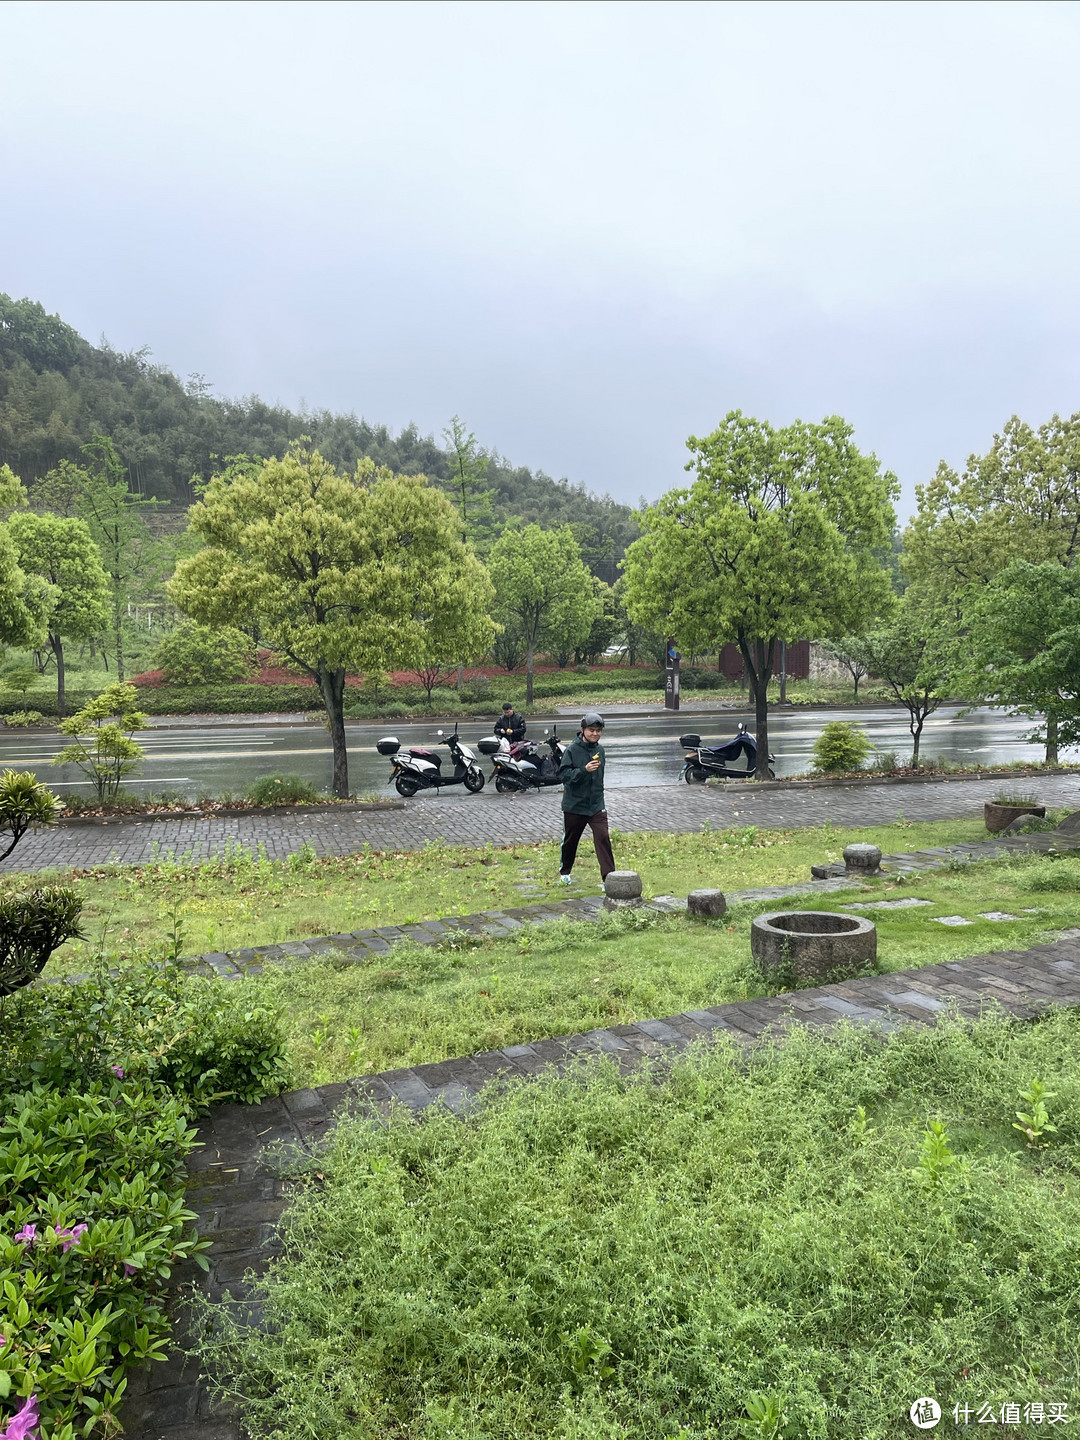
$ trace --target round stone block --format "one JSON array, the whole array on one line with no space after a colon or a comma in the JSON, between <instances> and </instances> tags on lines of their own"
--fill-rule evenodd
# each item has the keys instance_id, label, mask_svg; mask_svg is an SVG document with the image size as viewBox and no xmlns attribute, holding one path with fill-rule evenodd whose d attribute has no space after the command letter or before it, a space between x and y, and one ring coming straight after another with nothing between
<instances>
[{"instance_id":1,"label":"round stone block","mask_svg":"<svg viewBox=\"0 0 1080 1440\"><path fill-rule=\"evenodd\" d=\"M843 858L847 869L867 873L875 873L879 870L882 854L880 848L871 844L857 843L846 846L843 852Z\"/></svg>"},{"instance_id":2,"label":"round stone block","mask_svg":"<svg viewBox=\"0 0 1080 1440\"><path fill-rule=\"evenodd\" d=\"M604 882L605 894L609 899L620 900L630 900L639 899L642 894L642 881L640 876L637 872L629 871L610 871Z\"/></svg>"},{"instance_id":3,"label":"round stone block","mask_svg":"<svg viewBox=\"0 0 1080 1440\"><path fill-rule=\"evenodd\" d=\"M773 912L753 919L751 927L751 951L766 976L780 974L795 983L827 983L849 978L877 959L877 936L875 923L863 917L823 911Z\"/></svg>"},{"instance_id":4,"label":"round stone block","mask_svg":"<svg viewBox=\"0 0 1080 1440\"><path fill-rule=\"evenodd\" d=\"M700 889L691 892L688 896L688 913L692 916L703 919L715 919L724 915L727 908L726 898L720 889Z\"/></svg>"}]
</instances>

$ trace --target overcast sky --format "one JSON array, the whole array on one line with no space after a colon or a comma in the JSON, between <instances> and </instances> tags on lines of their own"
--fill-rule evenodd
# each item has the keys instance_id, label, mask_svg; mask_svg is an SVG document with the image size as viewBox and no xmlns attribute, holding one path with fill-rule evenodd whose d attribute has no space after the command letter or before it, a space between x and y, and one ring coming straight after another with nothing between
<instances>
[{"instance_id":1,"label":"overcast sky","mask_svg":"<svg viewBox=\"0 0 1080 1440\"><path fill-rule=\"evenodd\" d=\"M1080 409L1080 8L1070 3L929 4L487 3L8 3L0 7L0 289L37 299L89 336L125 349L143 346L179 373L202 372L218 393L329 407L438 434L454 412L504 456L632 502L684 482L685 436L706 433L733 407L778 422L839 412L903 483L905 512L941 457L959 465L1016 411L1032 421Z\"/></svg>"}]
</instances>

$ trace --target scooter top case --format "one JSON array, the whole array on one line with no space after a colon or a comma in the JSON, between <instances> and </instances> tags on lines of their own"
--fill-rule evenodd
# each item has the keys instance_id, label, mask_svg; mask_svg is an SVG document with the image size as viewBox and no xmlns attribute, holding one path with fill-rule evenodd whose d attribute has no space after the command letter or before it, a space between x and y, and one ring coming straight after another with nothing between
<instances>
[{"instance_id":1,"label":"scooter top case","mask_svg":"<svg viewBox=\"0 0 1080 1440\"><path fill-rule=\"evenodd\" d=\"M396 737L389 736L381 739L377 742L376 749L380 755L387 757L397 754L401 747L400 742Z\"/></svg>"},{"instance_id":2,"label":"scooter top case","mask_svg":"<svg viewBox=\"0 0 1080 1440\"><path fill-rule=\"evenodd\" d=\"M488 736L480 739L477 743L477 748L480 753L488 757L490 757L498 753L505 743L501 738L494 736Z\"/></svg>"}]
</instances>

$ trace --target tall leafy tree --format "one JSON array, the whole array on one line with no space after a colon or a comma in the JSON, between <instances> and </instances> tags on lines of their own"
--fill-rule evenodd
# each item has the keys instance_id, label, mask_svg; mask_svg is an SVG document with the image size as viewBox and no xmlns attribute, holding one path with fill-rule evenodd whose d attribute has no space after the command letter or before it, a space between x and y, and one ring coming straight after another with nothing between
<instances>
[{"instance_id":1,"label":"tall leafy tree","mask_svg":"<svg viewBox=\"0 0 1080 1440\"><path fill-rule=\"evenodd\" d=\"M50 585L56 594L47 616L47 637L57 665L57 713L62 719L66 713L64 640L69 639L88 639L103 632L109 624L111 588L87 524L79 519L37 514L28 511L14 515L8 525L22 569Z\"/></svg>"},{"instance_id":2,"label":"tall leafy tree","mask_svg":"<svg viewBox=\"0 0 1080 1440\"><path fill-rule=\"evenodd\" d=\"M890 623L856 637L847 637L845 647L848 654L860 664L864 671L880 678L909 716L909 731L912 737L912 766L919 765L921 738L926 719L950 696L960 670L960 642L952 625L950 612L909 590L905 595Z\"/></svg>"},{"instance_id":3,"label":"tall leafy tree","mask_svg":"<svg viewBox=\"0 0 1080 1440\"><path fill-rule=\"evenodd\" d=\"M891 606L893 596L881 555L887 548L894 519L895 478L853 445L851 427L837 416L815 424L798 421L780 429L733 411L711 435L687 439L697 477L689 488L671 491L641 515L644 533L628 550L626 603L631 619L671 635L684 651L706 651L730 639L738 643L754 700L758 738L758 779L768 777L768 686L780 656L780 641L826 638L862 629Z\"/></svg>"},{"instance_id":4,"label":"tall leafy tree","mask_svg":"<svg viewBox=\"0 0 1080 1440\"><path fill-rule=\"evenodd\" d=\"M1015 560L986 586L969 608L969 626L963 647L965 695L998 706L1008 707L1015 713L1044 719L1044 726L1031 736L1046 744L1045 764L1057 764L1059 745L1080 745L1080 570L1045 561L1037 565Z\"/></svg>"},{"instance_id":5,"label":"tall leafy tree","mask_svg":"<svg viewBox=\"0 0 1080 1440\"><path fill-rule=\"evenodd\" d=\"M533 704L535 653L545 640L570 651L587 636L603 605L594 592L592 577L581 558L579 546L569 525L550 532L532 523L521 529L507 529L492 548L488 564L496 592L498 611L520 630L526 650L527 676L526 704Z\"/></svg>"},{"instance_id":6,"label":"tall leafy tree","mask_svg":"<svg viewBox=\"0 0 1080 1440\"><path fill-rule=\"evenodd\" d=\"M96 434L91 443L83 448L89 464L82 468L75 499L76 511L86 523L97 546L108 578L111 610L109 629L113 640L118 683L125 681L124 622L127 607L138 583L143 582L152 561L153 543L145 517L145 509L154 503L132 492L126 470L111 439ZM68 481L76 480L69 470Z\"/></svg>"},{"instance_id":7,"label":"tall leafy tree","mask_svg":"<svg viewBox=\"0 0 1080 1440\"><path fill-rule=\"evenodd\" d=\"M168 588L174 603L203 624L254 627L269 645L316 680L327 710L333 750L333 791L340 797L349 793L343 707L346 671L416 668L434 655L481 654L490 645L495 629L488 615L493 590L483 565L461 539L461 519L447 497L420 476L400 476L365 459L350 476L340 474L317 452L295 447L282 458L265 462L237 461L211 479L200 502L191 509L190 524L205 547L181 561Z\"/></svg>"},{"instance_id":8,"label":"tall leafy tree","mask_svg":"<svg viewBox=\"0 0 1080 1440\"><path fill-rule=\"evenodd\" d=\"M25 648L35 647L45 641L47 617L56 600L55 590L48 582L22 568L10 525L0 522L0 654L4 645L13 645ZM0 516L25 504L26 492L21 482L8 466L0 464Z\"/></svg>"},{"instance_id":9,"label":"tall leafy tree","mask_svg":"<svg viewBox=\"0 0 1080 1440\"><path fill-rule=\"evenodd\" d=\"M903 566L914 583L935 597L961 606L1013 560L1074 566L1080 556L1080 414L1063 419L1056 415L1037 429L1013 416L984 456L971 455L962 475L942 463L931 482L917 488L917 514L903 537Z\"/></svg>"}]
</instances>

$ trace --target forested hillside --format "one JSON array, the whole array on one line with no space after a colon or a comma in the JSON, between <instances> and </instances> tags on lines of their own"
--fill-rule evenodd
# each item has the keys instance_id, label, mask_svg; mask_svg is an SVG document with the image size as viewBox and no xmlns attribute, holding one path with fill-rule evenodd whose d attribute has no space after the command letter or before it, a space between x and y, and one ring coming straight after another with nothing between
<instances>
[{"instance_id":1,"label":"forested hillside","mask_svg":"<svg viewBox=\"0 0 1080 1440\"><path fill-rule=\"evenodd\" d=\"M183 507L191 502L193 477L208 477L222 457L239 454L267 457L281 454L293 439L305 434L338 467L351 468L362 455L403 473L424 473L449 485L451 466L445 450L411 424L396 435L353 414L334 414L325 409L297 413L252 396L229 400L213 395L201 375L181 381L171 370L150 360L148 349L123 355L105 344L96 347L37 302L0 295L0 456L30 487L64 459L76 460L95 432L109 436L124 461L133 491ZM583 487L514 465L490 454L486 477L496 526L515 516L547 526L573 523L589 566L609 583L616 578L615 565L638 532L628 507L594 495Z\"/></svg>"}]
</instances>

